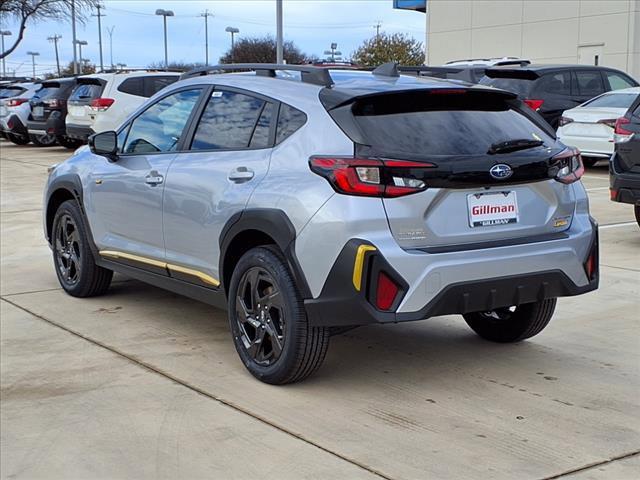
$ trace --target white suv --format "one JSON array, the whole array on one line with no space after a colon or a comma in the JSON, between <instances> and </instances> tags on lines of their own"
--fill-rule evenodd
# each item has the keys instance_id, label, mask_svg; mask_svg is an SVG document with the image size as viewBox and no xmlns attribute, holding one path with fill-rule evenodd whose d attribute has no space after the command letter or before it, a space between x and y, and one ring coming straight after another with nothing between
<instances>
[{"instance_id":1,"label":"white suv","mask_svg":"<svg viewBox=\"0 0 640 480\"><path fill-rule=\"evenodd\" d=\"M23 145L28 144L30 140L26 125L30 112L30 106L29 101L36 91L42 87L39 83L18 83L10 85L6 85L1 88L0 99L0 131L5 134L6 138L14 144Z\"/></svg>"},{"instance_id":2,"label":"white suv","mask_svg":"<svg viewBox=\"0 0 640 480\"><path fill-rule=\"evenodd\" d=\"M81 77L77 79L78 84L72 93L67 103L68 111L65 123L67 136L73 139L86 141L89 136L97 132L112 130L118 126L147 99L166 86L178 80L180 73L170 72L159 72L138 71L134 72L101 73Z\"/></svg>"}]
</instances>

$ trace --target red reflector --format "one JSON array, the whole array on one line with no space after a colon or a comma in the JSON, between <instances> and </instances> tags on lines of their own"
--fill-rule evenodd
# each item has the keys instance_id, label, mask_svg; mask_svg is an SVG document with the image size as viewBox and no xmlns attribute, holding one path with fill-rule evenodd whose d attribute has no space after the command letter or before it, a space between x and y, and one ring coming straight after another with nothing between
<instances>
[{"instance_id":1,"label":"red reflector","mask_svg":"<svg viewBox=\"0 0 640 480\"><path fill-rule=\"evenodd\" d=\"M55 131L54 128L51 128L47 129L47 134L54 134Z\"/></svg>"},{"instance_id":2,"label":"red reflector","mask_svg":"<svg viewBox=\"0 0 640 480\"><path fill-rule=\"evenodd\" d=\"M618 191L614 189L610 189L610 200L615 201L617 198Z\"/></svg>"},{"instance_id":3,"label":"red reflector","mask_svg":"<svg viewBox=\"0 0 640 480\"><path fill-rule=\"evenodd\" d=\"M587 260L584 266L587 277L590 281L594 279L595 274L597 265L596 264L596 250L592 251Z\"/></svg>"},{"instance_id":4,"label":"red reflector","mask_svg":"<svg viewBox=\"0 0 640 480\"><path fill-rule=\"evenodd\" d=\"M462 94L466 93L466 89L434 89L429 91L429 93L434 94Z\"/></svg>"},{"instance_id":5,"label":"red reflector","mask_svg":"<svg viewBox=\"0 0 640 480\"><path fill-rule=\"evenodd\" d=\"M398 292L398 287L388 275L381 271L378 276L377 290L376 295L376 305L379 310L389 310L393 304Z\"/></svg>"},{"instance_id":6,"label":"red reflector","mask_svg":"<svg viewBox=\"0 0 640 480\"><path fill-rule=\"evenodd\" d=\"M531 108L536 111L540 109L544 102L544 100L538 99L525 99L524 102Z\"/></svg>"}]
</instances>

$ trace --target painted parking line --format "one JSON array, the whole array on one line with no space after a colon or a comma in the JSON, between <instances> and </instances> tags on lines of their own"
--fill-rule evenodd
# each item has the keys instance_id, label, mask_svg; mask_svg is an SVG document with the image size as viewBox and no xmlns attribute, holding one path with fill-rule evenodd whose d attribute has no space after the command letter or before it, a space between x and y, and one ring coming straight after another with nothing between
<instances>
[{"instance_id":1,"label":"painted parking line","mask_svg":"<svg viewBox=\"0 0 640 480\"><path fill-rule=\"evenodd\" d=\"M603 190L609 190L609 187L595 187L593 188L587 188L586 190L587 192Z\"/></svg>"},{"instance_id":2,"label":"painted parking line","mask_svg":"<svg viewBox=\"0 0 640 480\"><path fill-rule=\"evenodd\" d=\"M599 229L606 229L622 227L632 226L638 226L637 222L622 222L624 223L619 223L603 225L599 226Z\"/></svg>"}]
</instances>

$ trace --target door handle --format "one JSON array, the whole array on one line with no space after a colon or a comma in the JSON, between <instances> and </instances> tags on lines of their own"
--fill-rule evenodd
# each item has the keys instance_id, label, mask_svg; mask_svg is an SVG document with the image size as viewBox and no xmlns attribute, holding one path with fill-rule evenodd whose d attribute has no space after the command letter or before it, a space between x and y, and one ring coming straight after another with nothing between
<instances>
[{"instance_id":1,"label":"door handle","mask_svg":"<svg viewBox=\"0 0 640 480\"><path fill-rule=\"evenodd\" d=\"M157 172L158 171L152 170L145 178L145 183L152 186L155 186L163 183L164 177Z\"/></svg>"},{"instance_id":2,"label":"door handle","mask_svg":"<svg viewBox=\"0 0 640 480\"><path fill-rule=\"evenodd\" d=\"M254 171L243 166L241 166L231 171L228 176L228 179L236 183L241 183L246 182L250 180L254 177Z\"/></svg>"}]
</instances>

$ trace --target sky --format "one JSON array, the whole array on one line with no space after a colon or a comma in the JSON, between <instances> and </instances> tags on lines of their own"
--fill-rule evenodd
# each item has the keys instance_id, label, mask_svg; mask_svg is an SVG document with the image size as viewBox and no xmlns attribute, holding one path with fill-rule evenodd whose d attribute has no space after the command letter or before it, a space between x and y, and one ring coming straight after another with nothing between
<instances>
[{"instance_id":1,"label":"sky","mask_svg":"<svg viewBox=\"0 0 640 480\"><path fill-rule=\"evenodd\" d=\"M104 65L110 64L110 44L107 29L113 26L113 64L123 63L130 67L144 67L153 62L162 62L164 58L163 27L162 17L153 14L157 8L174 10L175 16L168 18L169 61L204 62L205 56L204 18L199 15L206 10L213 14L209 19L209 63L214 63L230 47L230 34L224 31L227 26L237 27L240 31L236 38L269 35L275 36L275 0L196 1L186 0L163 1L149 0L136 1L122 0L103 0L105 7L102 22ZM425 33L425 14L418 12L392 9L393 0L283 0L284 40L292 40L303 52L321 57L333 41L338 44L338 50L348 57L362 41L374 35L376 22L382 22L381 30L388 33L403 32L424 43ZM59 45L61 64L66 65L72 58L71 23L51 20L28 24L24 39L15 51L5 59L8 75L15 69L17 75L31 75L32 67L28 50L41 53L36 59L36 75L55 69L54 45L46 39L55 34L62 35ZM89 42L83 47L82 56L95 64L99 64L98 29L96 17L89 17L86 24L77 26L77 38ZM19 24L7 18L0 19L0 28L17 33ZM5 37L6 47L13 37Z\"/></svg>"}]
</instances>

